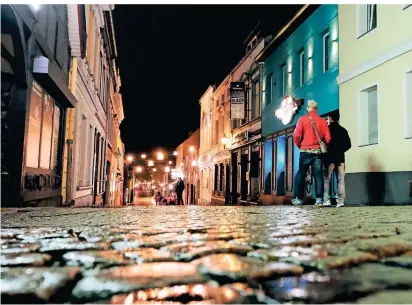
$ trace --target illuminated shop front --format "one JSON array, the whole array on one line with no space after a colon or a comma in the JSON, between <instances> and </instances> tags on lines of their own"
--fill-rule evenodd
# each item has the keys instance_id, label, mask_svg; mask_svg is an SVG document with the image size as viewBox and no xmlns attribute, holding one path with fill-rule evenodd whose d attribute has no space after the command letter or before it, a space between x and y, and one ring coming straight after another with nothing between
<instances>
[{"instance_id":1,"label":"illuminated shop front","mask_svg":"<svg viewBox=\"0 0 412 305\"><path fill-rule=\"evenodd\" d=\"M261 203L266 204L280 204L289 202L293 194L295 176L299 168L299 157L300 153L293 140L293 134L297 121L301 116L306 114L306 104L308 100L314 100L318 103L320 115L325 117L339 108L339 97L337 81L338 71L338 54L337 50L338 32L338 5L309 5L302 8L294 18L292 22L285 27L281 34L274 38L256 60L263 63L261 75L262 89L262 155L263 165L261 169ZM312 186L310 169L307 174L305 189L306 196L311 197Z\"/></svg>"}]
</instances>

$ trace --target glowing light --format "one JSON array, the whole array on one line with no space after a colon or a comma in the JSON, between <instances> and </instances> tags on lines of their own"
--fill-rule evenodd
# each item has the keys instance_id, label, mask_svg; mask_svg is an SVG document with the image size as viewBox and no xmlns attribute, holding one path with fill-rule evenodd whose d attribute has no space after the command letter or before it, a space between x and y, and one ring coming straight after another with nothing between
<instances>
[{"instance_id":1,"label":"glowing light","mask_svg":"<svg viewBox=\"0 0 412 305\"><path fill-rule=\"evenodd\" d=\"M173 185L171 183L169 186L170 191L171 190L173 190Z\"/></svg>"},{"instance_id":2,"label":"glowing light","mask_svg":"<svg viewBox=\"0 0 412 305\"><path fill-rule=\"evenodd\" d=\"M195 150L195 147L194 146L190 146L189 150L192 154Z\"/></svg>"},{"instance_id":3,"label":"glowing light","mask_svg":"<svg viewBox=\"0 0 412 305\"><path fill-rule=\"evenodd\" d=\"M164 154L162 152L158 152L157 155L157 159L160 160L164 160Z\"/></svg>"},{"instance_id":4,"label":"glowing light","mask_svg":"<svg viewBox=\"0 0 412 305\"><path fill-rule=\"evenodd\" d=\"M40 6L40 4L31 4L32 6L36 11L39 10Z\"/></svg>"},{"instance_id":5,"label":"glowing light","mask_svg":"<svg viewBox=\"0 0 412 305\"><path fill-rule=\"evenodd\" d=\"M153 172L156 172L158 170L155 168L153 168Z\"/></svg>"},{"instance_id":6,"label":"glowing light","mask_svg":"<svg viewBox=\"0 0 412 305\"><path fill-rule=\"evenodd\" d=\"M179 155L178 154L177 151L174 151L173 154L175 156Z\"/></svg>"},{"instance_id":7,"label":"glowing light","mask_svg":"<svg viewBox=\"0 0 412 305\"><path fill-rule=\"evenodd\" d=\"M183 161L180 165L182 168L184 165Z\"/></svg>"},{"instance_id":8,"label":"glowing light","mask_svg":"<svg viewBox=\"0 0 412 305\"><path fill-rule=\"evenodd\" d=\"M169 161L170 166L172 163L172 161Z\"/></svg>"},{"instance_id":9,"label":"glowing light","mask_svg":"<svg viewBox=\"0 0 412 305\"><path fill-rule=\"evenodd\" d=\"M134 157L130 155L128 155L126 159L127 159L128 163L129 162L133 161Z\"/></svg>"},{"instance_id":10,"label":"glowing light","mask_svg":"<svg viewBox=\"0 0 412 305\"><path fill-rule=\"evenodd\" d=\"M140 166L136 168L136 172L142 172L142 166L141 168Z\"/></svg>"},{"instance_id":11,"label":"glowing light","mask_svg":"<svg viewBox=\"0 0 412 305\"><path fill-rule=\"evenodd\" d=\"M154 166L154 161L150 160L148 162L148 166L152 166L150 167Z\"/></svg>"},{"instance_id":12,"label":"glowing light","mask_svg":"<svg viewBox=\"0 0 412 305\"><path fill-rule=\"evenodd\" d=\"M170 167L166 166L165 169L166 174L167 173L170 172Z\"/></svg>"},{"instance_id":13,"label":"glowing light","mask_svg":"<svg viewBox=\"0 0 412 305\"><path fill-rule=\"evenodd\" d=\"M148 156L146 154L142 154L141 157L143 159L144 159Z\"/></svg>"},{"instance_id":14,"label":"glowing light","mask_svg":"<svg viewBox=\"0 0 412 305\"><path fill-rule=\"evenodd\" d=\"M192 161L192 166L197 166L197 161L195 160Z\"/></svg>"},{"instance_id":15,"label":"glowing light","mask_svg":"<svg viewBox=\"0 0 412 305\"><path fill-rule=\"evenodd\" d=\"M230 139L227 137L223 137L221 138L221 142L223 145L227 145L229 143Z\"/></svg>"}]
</instances>

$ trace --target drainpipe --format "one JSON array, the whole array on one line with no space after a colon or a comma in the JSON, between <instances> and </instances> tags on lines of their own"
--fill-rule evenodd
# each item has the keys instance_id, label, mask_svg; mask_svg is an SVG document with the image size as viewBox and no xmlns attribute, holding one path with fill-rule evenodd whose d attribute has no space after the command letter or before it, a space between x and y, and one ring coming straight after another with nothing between
<instances>
[{"instance_id":1,"label":"drainpipe","mask_svg":"<svg viewBox=\"0 0 412 305\"><path fill-rule=\"evenodd\" d=\"M72 202L72 186L73 180L72 182L73 160L73 147L74 125L75 109L70 108L67 113L68 117L68 129L66 142L67 148L67 161L66 184L66 206L71 206ZM71 70L69 76L69 87L74 96L76 94L77 80L77 73L78 65L77 58L73 56Z\"/></svg>"}]
</instances>

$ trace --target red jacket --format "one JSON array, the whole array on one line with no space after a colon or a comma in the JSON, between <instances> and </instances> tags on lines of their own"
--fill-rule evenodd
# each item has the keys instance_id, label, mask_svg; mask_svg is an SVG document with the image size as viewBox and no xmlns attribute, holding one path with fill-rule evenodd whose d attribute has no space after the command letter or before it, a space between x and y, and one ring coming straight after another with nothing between
<instances>
[{"instance_id":1,"label":"red jacket","mask_svg":"<svg viewBox=\"0 0 412 305\"><path fill-rule=\"evenodd\" d=\"M311 116L316 126L321 139L328 145L331 139L329 128L326 120L320 117L316 112L317 111L311 110L308 114L303 116L299 119L295 130L293 136L295 143L299 149L319 149L320 147L319 142L311 122L309 115Z\"/></svg>"}]
</instances>

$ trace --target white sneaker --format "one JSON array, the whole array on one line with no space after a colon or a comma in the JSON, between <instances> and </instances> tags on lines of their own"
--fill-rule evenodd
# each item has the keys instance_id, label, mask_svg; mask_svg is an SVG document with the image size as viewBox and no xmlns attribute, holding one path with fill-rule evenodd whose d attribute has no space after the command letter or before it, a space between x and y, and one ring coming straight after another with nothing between
<instances>
[{"instance_id":1,"label":"white sneaker","mask_svg":"<svg viewBox=\"0 0 412 305\"><path fill-rule=\"evenodd\" d=\"M344 206L344 202L338 201L336 206L337 208L342 207Z\"/></svg>"},{"instance_id":2,"label":"white sneaker","mask_svg":"<svg viewBox=\"0 0 412 305\"><path fill-rule=\"evenodd\" d=\"M324 199L323 206L330 206L331 204L331 203L330 199L326 199L325 201Z\"/></svg>"}]
</instances>

